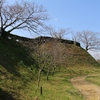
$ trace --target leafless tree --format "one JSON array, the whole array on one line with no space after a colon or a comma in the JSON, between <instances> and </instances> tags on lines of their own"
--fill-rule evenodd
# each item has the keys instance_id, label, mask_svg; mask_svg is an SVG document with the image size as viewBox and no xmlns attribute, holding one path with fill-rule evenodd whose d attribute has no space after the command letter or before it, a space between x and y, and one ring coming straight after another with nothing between
<instances>
[{"instance_id":1,"label":"leafless tree","mask_svg":"<svg viewBox=\"0 0 100 100\"><path fill-rule=\"evenodd\" d=\"M41 77L41 73L45 70L49 69L49 64L50 56L48 51L45 47L45 43L41 44L38 44L37 42L37 47L35 49L33 53L33 56L36 61L38 64L38 71L39 69L38 74L38 81L37 84L39 88L40 85Z\"/></svg>"},{"instance_id":2,"label":"leafless tree","mask_svg":"<svg viewBox=\"0 0 100 100\"><path fill-rule=\"evenodd\" d=\"M66 59L67 59L65 52L66 51L66 47L63 42L62 44L58 39L53 39L55 40L51 41L50 54L52 58L51 60L52 70L52 75L54 75L56 68L63 64L63 63L65 60Z\"/></svg>"},{"instance_id":3,"label":"leafless tree","mask_svg":"<svg viewBox=\"0 0 100 100\"><path fill-rule=\"evenodd\" d=\"M100 42L99 33L87 30L83 30L82 32L77 32L76 37L77 35L78 42L79 40L81 44L82 42L82 44L86 50L87 51L93 49L98 49L100 45Z\"/></svg>"},{"instance_id":4,"label":"leafless tree","mask_svg":"<svg viewBox=\"0 0 100 100\"><path fill-rule=\"evenodd\" d=\"M48 43L48 41L44 41L46 42L39 45L38 43L37 45L37 49L36 47L33 53L34 59L37 61L38 65L39 72L38 73L38 80L37 84L38 82L38 87L40 86L41 74L44 70L47 74L46 73L46 78L48 81L50 73L54 74L55 73L55 69L65 61L64 59L67 59L65 54L64 52L66 51L66 47L65 44L61 43L62 42L57 39L52 38Z\"/></svg>"},{"instance_id":5,"label":"leafless tree","mask_svg":"<svg viewBox=\"0 0 100 100\"><path fill-rule=\"evenodd\" d=\"M40 86L41 74L42 70L44 69L43 60L43 56L42 52L43 50L42 49L44 48L39 48L39 44L37 42L37 46L34 51L33 56L36 61L38 64L38 69L39 69L38 73L38 77L37 86L39 87Z\"/></svg>"},{"instance_id":6,"label":"leafless tree","mask_svg":"<svg viewBox=\"0 0 100 100\"><path fill-rule=\"evenodd\" d=\"M45 28L47 29L47 30L49 34L50 35L55 38L61 39L65 38L63 37L71 33L71 29L70 28L62 29L62 28L57 31L52 27L50 26Z\"/></svg>"},{"instance_id":7,"label":"leafless tree","mask_svg":"<svg viewBox=\"0 0 100 100\"><path fill-rule=\"evenodd\" d=\"M80 42L80 38L74 33L72 33L72 39L75 45L77 41L79 43Z\"/></svg>"},{"instance_id":8,"label":"leafless tree","mask_svg":"<svg viewBox=\"0 0 100 100\"><path fill-rule=\"evenodd\" d=\"M17 1L13 4L12 5L8 5L5 0L1 0L0 3L0 21L2 34L0 35L5 36L6 33L8 33L8 34L14 30L18 29L29 30L27 31L37 33L41 30L40 29L44 27L44 21L48 19L47 13L45 9L42 7L44 6L38 5L34 2L33 3L31 2L21 1L21 3L17 2Z\"/></svg>"}]
</instances>

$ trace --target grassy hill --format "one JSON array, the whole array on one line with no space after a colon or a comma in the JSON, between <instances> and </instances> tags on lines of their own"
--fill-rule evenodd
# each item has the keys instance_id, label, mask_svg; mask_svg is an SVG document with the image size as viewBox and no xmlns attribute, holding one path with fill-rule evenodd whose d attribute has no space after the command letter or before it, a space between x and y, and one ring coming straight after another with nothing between
<instances>
[{"instance_id":1,"label":"grassy hill","mask_svg":"<svg viewBox=\"0 0 100 100\"><path fill-rule=\"evenodd\" d=\"M91 55L90 55L83 49L79 46L73 44L69 44L64 42L56 42L58 43L56 46L54 45L55 48L58 53L62 52L61 57L62 55L63 62L62 59L60 64L59 62L59 68L58 66L54 75L49 75L49 79L47 82L45 74L43 71L42 74L40 85L43 89L43 93L44 94L40 95L40 88L37 88L38 67L38 64L35 57L31 56L34 54L34 48L37 46L35 42L38 40L36 39L34 43L33 40L29 40L32 42L28 42L30 43L24 41L24 42L26 44L22 45L23 43L21 42L17 42L9 39L5 39L1 37L0 38L0 100L34 100L35 98L39 98L39 100L84 100L84 99L79 91L73 87L70 81L70 78L74 77L74 76L91 74L94 73L98 73L100 72L99 65ZM46 42L42 42L42 44L39 44L39 48L42 48L42 51L46 50L47 51L51 52L53 44L51 43L55 43L50 40L51 41ZM33 48L33 52L32 50Z\"/></svg>"}]
</instances>

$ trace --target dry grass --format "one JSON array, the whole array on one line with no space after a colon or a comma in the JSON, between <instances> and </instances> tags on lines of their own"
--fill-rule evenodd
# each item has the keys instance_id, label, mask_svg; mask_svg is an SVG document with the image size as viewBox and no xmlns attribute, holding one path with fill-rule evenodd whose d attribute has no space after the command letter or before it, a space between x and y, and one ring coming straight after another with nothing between
<instances>
[{"instance_id":1,"label":"dry grass","mask_svg":"<svg viewBox=\"0 0 100 100\"><path fill-rule=\"evenodd\" d=\"M43 93L41 96L40 92L40 88L37 88L37 66L34 60L34 59L31 58L26 50L17 43L10 41L4 40L0 38L0 100L5 97L6 99L9 98L9 100L33 100L37 98L37 100L39 99L40 100L84 100L84 99L81 93L71 84L70 79L73 77L81 75L86 75L100 73L100 68L95 66L99 66L99 64L85 51L81 48L77 46L73 45L66 45L64 43L64 46L66 46L66 50L64 47L64 54L66 54L66 58L68 58L64 60L64 63L59 66L60 67L56 69L56 72L54 76L50 75L48 81L46 81L46 77L45 74L42 74L41 82L40 85L43 89ZM46 47L50 47L50 45ZM63 44L61 44L62 45L63 47Z\"/></svg>"}]
</instances>

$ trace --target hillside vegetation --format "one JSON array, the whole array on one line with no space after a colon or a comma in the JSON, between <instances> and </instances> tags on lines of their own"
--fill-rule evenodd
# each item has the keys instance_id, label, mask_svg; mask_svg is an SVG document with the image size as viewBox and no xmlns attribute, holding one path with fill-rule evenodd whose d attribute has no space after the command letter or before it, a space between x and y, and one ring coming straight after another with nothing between
<instances>
[{"instance_id":1,"label":"hillside vegetation","mask_svg":"<svg viewBox=\"0 0 100 100\"><path fill-rule=\"evenodd\" d=\"M64 42L58 41L54 41L55 39L51 41L39 43L37 45L37 40L36 38L36 42L34 38L34 42L30 42L30 43L23 41L25 42L17 42L11 39L5 39L1 37L0 38L0 100L35 100L36 97L40 100L84 100L84 99L82 95L78 90L74 88L70 81L70 78L80 75L86 75L94 73L99 73L100 71L99 65L94 58L90 55L83 49L79 46L73 44L69 44ZM49 75L49 79L47 82L46 78L46 74L48 66L53 66L52 63L58 65L56 67L55 74L53 75L51 74L52 70L51 69ZM40 87L38 87L37 86L37 81L38 73L40 66L45 66L43 70L41 74L41 75ZM51 62L51 55L54 53L56 56L53 55L56 59L54 59L55 63ZM43 59L44 55L40 55L46 53L47 54L48 52L49 56L47 58ZM43 88L43 92L41 96L40 92L40 88L41 87ZM40 54L39 55L38 57L36 53ZM48 65L47 61L48 62L51 63ZM53 51L53 53L52 54L52 49Z\"/></svg>"}]
</instances>

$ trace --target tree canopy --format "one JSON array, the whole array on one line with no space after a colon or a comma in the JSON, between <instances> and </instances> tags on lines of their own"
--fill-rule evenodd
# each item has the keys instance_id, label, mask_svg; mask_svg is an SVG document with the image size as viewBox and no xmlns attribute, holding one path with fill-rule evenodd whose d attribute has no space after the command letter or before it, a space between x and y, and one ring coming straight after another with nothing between
<instances>
[{"instance_id":1,"label":"tree canopy","mask_svg":"<svg viewBox=\"0 0 100 100\"><path fill-rule=\"evenodd\" d=\"M100 42L99 33L87 30L84 30L80 32L77 32L76 36L78 41L81 43L82 43L82 44L86 51L95 49L96 50L100 48Z\"/></svg>"},{"instance_id":2,"label":"tree canopy","mask_svg":"<svg viewBox=\"0 0 100 100\"><path fill-rule=\"evenodd\" d=\"M39 5L34 2L30 2L22 1L20 3L16 1L15 3L10 5L6 3L6 0L1 0L0 3L0 21L1 33L2 37L3 35L4 37L7 32L8 34L13 31L17 29L20 30L18 29L28 30L30 32L38 33L41 29L42 28L44 27L44 21L48 19L47 11L42 7L44 6Z\"/></svg>"}]
</instances>

